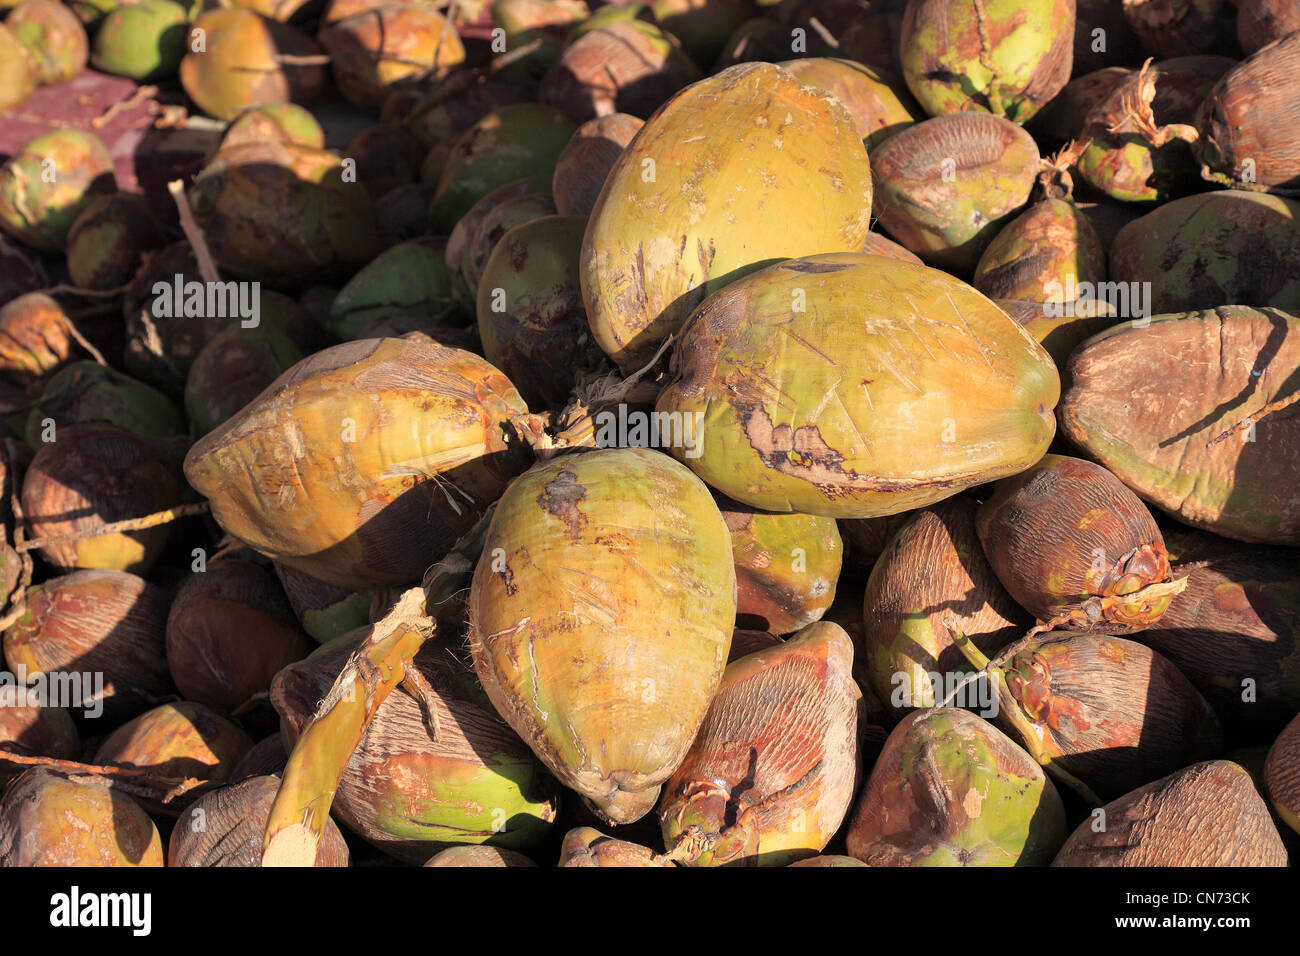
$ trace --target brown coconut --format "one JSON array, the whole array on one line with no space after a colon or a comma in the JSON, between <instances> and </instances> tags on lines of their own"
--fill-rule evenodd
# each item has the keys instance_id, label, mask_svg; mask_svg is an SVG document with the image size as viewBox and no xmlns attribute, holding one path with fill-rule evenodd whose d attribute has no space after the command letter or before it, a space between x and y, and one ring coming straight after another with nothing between
<instances>
[{"instance_id":1,"label":"brown coconut","mask_svg":"<svg viewBox=\"0 0 1300 956\"><path fill-rule=\"evenodd\" d=\"M1095 827L1095 817L1089 817L1071 834L1051 865L1055 866L1194 867L1286 866L1287 853L1266 805L1245 768L1229 761L1217 760L1192 765L1137 789L1103 807L1105 828Z\"/></svg>"},{"instance_id":2,"label":"brown coconut","mask_svg":"<svg viewBox=\"0 0 1300 956\"><path fill-rule=\"evenodd\" d=\"M110 570L85 570L50 579L27 589L24 614L4 633L5 660L11 668L23 667L29 676L59 672L84 672L103 676L103 691L80 704L79 710L95 710L102 704L104 717L110 724L143 711L152 701L174 691L165 658L165 623L170 596L164 589L133 574Z\"/></svg>"}]
</instances>

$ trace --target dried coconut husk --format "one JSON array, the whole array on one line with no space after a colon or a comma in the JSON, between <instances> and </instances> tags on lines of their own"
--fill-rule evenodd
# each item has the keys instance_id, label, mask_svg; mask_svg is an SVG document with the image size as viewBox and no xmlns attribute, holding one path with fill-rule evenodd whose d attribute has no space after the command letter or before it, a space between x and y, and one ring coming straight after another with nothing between
<instances>
[{"instance_id":1,"label":"dried coconut husk","mask_svg":"<svg viewBox=\"0 0 1300 956\"><path fill-rule=\"evenodd\" d=\"M1245 768L1229 761L1215 760L1192 765L1139 788L1103 806L1105 829L1097 829L1091 816L1072 833L1051 864L1055 866L1204 867L1286 866L1288 855L1266 806Z\"/></svg>"},{"instance_id":2,"label":"dried coconut husk","mask_svg":"<svg viewBox=\"0 0 1300 956\"><path fill-rule=\"evenodd\" d=\"M208 793L191 805L176 821L169 838L167 861L168 867L257 867L261 865L263 831L280 782L275 776L256 776ZM327 824L315 865L319 867L347 867L351 856L341 832L331 819Z\"/></svg>"},{"instance_id":3,"label":"dried coconut husk","mask_svg":"<svg viewBox=\"0 0 1300 956\"><path fill-rule=\"evenodd\" d=\"M1005 588L1020 605L1050 626L1126 633L1154 624L1169 606L1171 600L1185 585L1171 579L1171 569L1159 528L1141 500L1105 468L1086 460L1047 454L1036 466L998 483L992 496L980 506L975 523L987 558Z\"/></svg>"}]
</instances>

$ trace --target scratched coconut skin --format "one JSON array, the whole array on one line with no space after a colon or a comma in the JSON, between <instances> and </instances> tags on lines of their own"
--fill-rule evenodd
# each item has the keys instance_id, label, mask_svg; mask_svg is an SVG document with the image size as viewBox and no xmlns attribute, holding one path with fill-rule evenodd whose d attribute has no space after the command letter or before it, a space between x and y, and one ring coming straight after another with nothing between
<instances>
[{"instance_id":1,"label":"scratched coconut skin","mask_svg":"<svg viewBox=\"0 0 1300 956\"><path fill-rule=\"evenodd\" d=\"M834 519L792 513L769 514L719 496L715 496L731 536L733 558L737 573L738 615L758 619L766 629L778 634L790 634L822 618L834 600L843 561L843 544Z\"/></svg>"},{"instance_id":2,"label":"scratched coconut skin","mask_svg":"<svg viewBox=\"0 0 1300 956\"><path fill-rule=\"evenodd\" d=\"M1035 760L996 727L967 711L945 707L915 711L893 729L856 804L847 835L848 853L874 866L1045 866L1066 836L1066 815L1058 791Z\"/></svg>"},{"instance_id":3,"label":"scratched coconut skin","mask_svg":"<svg viewBox=\"0 0 1300 956\"><path fill-rule=\"evenodd\" d=\"M673 357L675 377L658 397L657 412L680 412L688 425L702 412L698 458L672 448L705 481L734 499L759 508L845 518L874 517L928 505L968 487L1022 471L1043 456L1055 431L1052 410L1059 396L1059 378L1051 358L1028 333L976 290L938 270L864 253L839 253L785 261L738 281L706 300L683 331ZM791 310L800 291L806 296L806 311Z\"/></svg>"},{"instance_id":4,"label":"scratched coconut skin","mask_svg":"<svg viewBox=\"0 0 1300 956\"><path fill-rule=\"evenodd\" d=\"M1076 14L1075 0L1047 0L1028 4L1020 0L912 0L905 6L901 28L900 47L902 71L912 92L931 115L951 114L974 109L1000 114L1017 123L1024 123L1066 86L1071 72Z\"/></svg>"},{"instance_id":5,"label":"scratched coconut skin","mask_svg":"<svg viewBox=\"0 0 1300 956\"><path fill-rule=\"evenodd\" d=\"M651 810L660 785L682 761L722 677L736 612L736 579L727 526L703 483L667 456L649 449L619 447L569 455L531 469L512 484L498 504L471 585L469 642L478 676L496 708L564 784L589 799L604 816L629 823Z\"/></svg>"},{"instance_id":6,"label":"scratched coconut skin","mask_svg":"<svg viewBox=\"0 0 1300 956\"><path fill-rule=\"evenodd\" d=\"M528 459L522 445L507 445L503 424L528 408L506 377L480 357L461 350L400 339L368 339L328 348L296 364L242 411L196 443L185 459L185 473L192 486L211 501L213 515L222 528L265 554L313 576L348 588L402 584L418 578L471 526L485 504L495 499ZM355 441L340 441L349 420L355 424Z\"/></svg>"},{"instance_id":7,"label":"scratched coconut skin","mask_svg":"<svg viewBox=\"0 0 1300 956\"><path fill-rule=\"evenodd\" d=\"M697 827L719 841L692 862L701 865L782 865L820 852L838 829L848 811L861 768L857 742L858 703L862 695L851 677L853 646L848 634L835 623L817 621L784 643L749 655L729 665L691 749L668 783L658 812L666 846L672 851L689 827Z\"/></svg>"},{"instance_id":8,"label":"scratched coconut skin","mask_svg":"<svg viewBox=\"0 0 1300 956\"><path fill-rule=\"evenodd\" d=\"M1154 317L1146 329L1126 322L1089 339L1072 354L1067 373L1070 384L1058 411L1063 433L1149 502L1193 526L1243 541L1300 545L1300 405L1263 418L1254 427L1254 442L1236 436L1207 448L1209 441L1279 396L1285 396L1300 367L1300 318L1276 310L1226 306L1212 310ZM1160 357L1154 375L1150 356Z\"/></svg>"},{"instance_id":9,"label":"scratched coconut skin","mask_svg":"<svg viewBox=\"0 0 1300 956\"><path fill-rule=\"evenodd\" d=\"M583 243L580 274L590 324L597 342L625 372L640 367L708 294L778 258L861 248L868 231L872 189L870 165L853 117L837 99L771 64L747 63L731 67L678 93L650 118L614 165L596 202ZM643 181L647 162L653 162L654 180ZM791 203L816 215L792 213Z\"/></svg>"}]
</instances>

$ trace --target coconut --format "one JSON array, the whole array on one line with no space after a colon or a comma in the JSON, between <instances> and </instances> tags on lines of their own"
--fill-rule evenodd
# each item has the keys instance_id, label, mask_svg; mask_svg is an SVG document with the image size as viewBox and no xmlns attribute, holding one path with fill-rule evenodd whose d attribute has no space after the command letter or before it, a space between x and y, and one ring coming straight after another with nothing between
<instances>
[{"instance_id":1,"label":"coconut","mask_svg":"<svg viewBox=\"0 0 1300 956\"><path fill-rule=\"evenodd\" d=\"M899 718L914 708L935 706L945 700L945 685L934 687L932 674L945 675L967 670L965 658L952 643L946 622L953 620L985 653L992 653L1019 637L1030 623L1029 616L1007 595L984 557L975 530L976 504L968 498L957 496L917 512L892 535L871 572L863 598L861 651L865 654L866 671L875 695Z\"/></svg>"},{"instance_id":2,"label":"coconut","mask_svg":"<svg viewBox=\"0 0 1300 956\"><path fill-rule=\"evenodd\" d=\"M1002 0L912 0L906 6L901 27L900 49L903 75L917 100L933 116L978 109L1023 124L1064 88L1071 75L1075 26L1075 0L1053 0L1026 5Z\"/></svg>"},{"instance_id":3,"label":"coconut","mask_svg":"<svg viewBox=\"0 0 1300 956\"><path fill-rule=\"evenodd\" d=\"M873 866L1030 866L1047 864L1066 837L1065 811L1057 790L1040 766L995 726L965 711L943 707L918 711L905 718L889 736L856 805L847 833L847 853Z\"/></svg>"},{"instance_id":4,"label":"coconut","mask_svg":"<svg viewBox=\"0 0 1300 956\"><path fill-rule=\"evenodd\" d=\"M74 779L42 767L28 771L7 789L0 812L0 867L113 867L134 866L163 867L163 851L158 831L145 811L129 797L82 775Z\"/></svg>"},{"instance_id":5,"label":"coconut","mask_svg":"<svg viewBox=\"0 0 1300 956\"><path fill-rule=\"evenodd\" d=\"M609 369L605 356L593 339L583 304L579 275L579 260L586 222L583 218L547 215L516 226L503 235L485 264L479 281L478 326L484 356L510 378L531 408L562 408L577 384ZM484 231L490 231L495 217L484 220Z\"/></svg>"},{"instance_id":6,"label":"coconut","mask_svg":"<svg viewBox=\"0 0 1300 956\"><path fill-rule=\"evenodd\" d=\"M834 519L800 514L774 514L763 512L720 495L715 496L731 536L732 552L736 570L738 595L737 612L745 622L777 634L790 634L820 619L833 603L843 558L843 545Z\"/></svg>"},{"instance_id":7,"label":"coconut","mask_svg":"<svg viewBox=\"0 0 1300 956\"><path fill-rule=\"evenodd\" d=\"M1013 122L983 113L961 113L916 123L886 141L871 156L876 198L874 212L881 228L927 263L959 275L970 275L983 251L1007 220L1026 204L1038 174L1040 158L1032 137Z\"/></svg>"},{"instance_id":8,"label":"coconut","mask_svg":"<svg viewBox=\"0 0 1300 956\"><path fill-rule=\"evenodd\" d=\"M211 502L213 516L224 529L265 554L323 580L348 587L404 584L416 580L454 544L527 461L527 449L503 426L528 410L512 385L481 357L455 349L403 339L366 339L328 348L293 366L251 404L193 445L185 461L186 478Z\"/></svg>"},{"instance_id":9,"label":"coconut","mask_svg":"<svg viewBox=\"0 0 1300 956\"><path fill-rule=\"evenodd\" d=\"M1223 56L1191 56L1172 59L1135 72L1131 71L1086 115L1078 139L1085 144L1075 163L1081 179L1114 199L1129 202L1164 200L1198 190L1203 186L1189 140L1196 136L1192 126L1197 114L1197 108L1235 61Z\"/></svg>"},{"instance_id":10,"label":"coconut","mask_svg":"<svg viewBox=\"0 0 1300 956\"><path fill-rule=\"evenodd\" d=\"M451 846L436 854L423 864L427 867L537 867L536 863L520 853L499 847L480 845Z\"/></svg>"},{"instance_id":11,"label":"coconut","mask_svg":"<svg viewBox=\"0 0 1300 956\"><path fill-rule=\"evenodd\" d=\"M604 448L557 458L531 469L513 483L498 502L471 585L469 640L476 671L495 707L559 778L611 822L633 822L651 810L662 784L684 759L722 675L736 611L735 574L726 524L702 482L668 456L646 448ZM588 610L574 617L575 604Z\"/></svg>"},{"instance_id":12,"label":"coconut","mask_svg":"<svg viewBox=\"0 0 1300 956\"><path fill-rule=\"evenodd\" d=\"M250 778L268 775L282 776L289 756L286 751L283 736L277 732L258 742L242 756L230 774L230 783L234 785Z\"/></svg>"},{"instance_id":13,"label":"coconut","mask_svg":"<svg viewBox=\"0 0 1300 956\"><path fill-rule=\"evenodd\" d=\"M371 200L363 187L349 179L338 155L296 143L270 141L233 146L221 152L198 173L189 192L190 207L217 263L230 275L286 286L355 271L379 253L379 241Z\"/></svg>"},{"instance_id":14,"label":"coconut","mask_svg":"<svg viewBox=\"0 0 1300 956\"><path fill-rule=\"evenodd\" d=\"M623 113L614 113L589 120L578 127L557 160L551 187L557 211L566 216L589 216L606 179L624 149L644 124L642 119Z\"/></svg>"},{"instance_id":15,"label":"coconut","mask_svg":"<svg viewBox=\"0 0 1300 956\"><path fill-rule=\"evenodd\" d=\"M234 711L270 688L272 678L282 668L309 655L314 646L298 625L297 619L272 572L252 562L230 557L210 561L203 572L192 575L180 588L172 604L167 622L166 654L169 670L179 691L186 698L226 712Z\"/></svg>"},{"instance_id":16,"label":"coconut","mask_svg":"<svg viewBox=\"0 0 1300 956\"><path fill-rule=\"evenodd\" d=\"M1291 549L1252 549L1216 554L1176 569L1188 582L1157 626L1134 637L1169 658L1198 687L1229 726L1246 730L1254 737L1275 732L1300 709L1300 566L1300 553Z\"/></svg>"},{"instance_id":17,"label":"coconut","mask_svg":"<svg viewBox=\"0 0 1300 956\"><path fill-rule=\"evenodd\" d=\"M330 56L332 73L342 95L357 107L377 110L389 90L401 81L440 69L454 66L465 59L465 50L455 29L439 12L420 4L410 3L390 3L332 21L319 32L318 39Z\"/></svg>"},{"instance_id":18,"label":"coconut","mask_svg":"<svg viewBox=\"0 0 1300 956\"><path fill-rule=\"evenodd\" d=\"M1270 802L1280 818L1294 831L1300 832L1300 716L1290 722L1269 749L1264 771L1264 780Z\"/></svg>"},{"instance_id":19,"label":"coconut","mask_svg":"<svg viewBox=\"0 0 1300 956\"><path fill-rule=\"evenodd\" d=\"M590 324L600 345L625 374L642 367L706 296L776 258L859 248L867 232L871 198L871 168L850 113L832 97L800 82L780 67L751 63L735 67L684 89L652 117L615 164L593 211L583 246L582 283ZM796 196L801 208L818 207L818 216L778 213L778 197ZM790 130L798 116L799 134ZM764 174L753 176L755 162Z\"/></svg>"},{"instance_id":20,"label":"coconut","mask_svg":"<svg viewBox=\"0 0 1300 956\"><path fill-rule=\"evenodd\" d=\"M658 812L666 846L676 860L694 865L754 865L779 866L823 850L847 814L861 769L857 746L858 689L851 676L853 649L849 637L837 624L821 622L809 625L778 648L758 652L729 665L692 747L667 783Z\"/></svg>"},{"instance_id":21,"label":"coconut","mask_svg":"<svg viewBox=\"0 0 1300 956\"><path fill-rule=\"evenodd\" d=\"M327 327L333 337L344 341L357 338L363 329L381 319L399 316L424 317L449 322L458 318L446 257L447 242L441 239L423 238L397 245L387 250L355 274L334 298L330 307Z\"/></svg>"},{"instance_id":22,"label":"coconut","mask_svg":"<svg viewBox=\"0 0 1300 956\"><path fill-rule=\"evenodd\" d=\"M1300 92L1292 81L1300 68L1300 21L1296 32L1276 41L1225 73L1198 107L1195 122L1200 135L1195 144L1197 156L1210 170L1233 180L1292 189L1300 187L1300 106Z\"/></svg>"},{"instance_id":23,"label":"coconut","mask_svg":"<svg viewBox=\"0 0 1300 956\"><path fill-rule=\"evenodd\" d=\"M239 726L208 708L195 702L181 701L153 708L119 727L103 740L94 756L94 764L150 770L158 778L195 779L199 784L173 800L153 799L143 801L149 812L165 816L175 816L202 794L227 781L240 758L253 746L253 742Z\"/></svg>"},{"instance_id":24,"label":"coconut","mask_svg":"<svg viewBox=\"0 0 1300 956\"><path fill-rule=\"evenodd\" d=\"M1054 775L1089 799L1112 799L1174 770L1220 752L1223 734L1216 715L1201 695L1170 661L1142 644L1107 635L1053 632L1025 638L1003 650L990 665L975 654L972 663L983 664L998 694L997 722Z\"/></svg>"},{"instance_id":25,"label":"coconut","mask_svg":"<svg viewBox=\"0 0 1300 956\"><path fill-rule=\"evenodd\" d=\"M263 832L280 782L275 776L258 776L207 793L187 809L176 822L169 839L167 862L168 867L257 867L261 865ZM333 820L327 819L315 864L319 867L345 867L349 865L349 852L341 832Z\"/></svg>"},{"instance_id":26,"label":"coconut","mask_svg":"<svg viewBox=\"0 0 1300 956\"><path fill-rule=\"evenodd\" d=\"M622 112L645 119L683 87L700 79L699 70L670 36L653 24L638 20L623 20L584 34L569 46L543 79L539 95L541 101L557 108L577 124L598 117Z\"/></svg>"},{"instance_id":27,"label":"coconut","mask_svg":"<svg viewBox=\"0 0 1300 956\"><path fill-rule=\"evenodd\" d=\"M77 129L60 129L32 138L0 168L0 228L24 243L42 252L59 254L64 250L68 232L74 221L95 199L116 190L112 159L102 142L92 133Z\"/></svg>"},{"instance_id":28,"label":"coconut","mask_svg":"<svg viewBox=\"0 0 1300 956\"><path fill-rule=\"evenodd\" d=\"M72 223L67 236L67 264L72 281L80 288L110 290L126 285L138 272L145 254L163 245L165 240L162 228L153 215L148 202L142 196L129 193L113 193L96 199Z\"/></svg>"},{"instance_id":29,"label":"coconut","mask_svg":"<svg viewBox=\"0 0 1300 956\"><path fill-rule=\"evenodd\" d=\"M66 6L53 0L23 0L14 7L5 20L5 26L27 48L35 65L36 81L42 85L66 82L78 74L86 65L89 53L87 35L80 21Z\"/></svg>"},{"instance_id":30,"label":"coconut","mask_svg":"<svg viewBox=\"0 0 1300 956\"><path fill-rule=\"evenodd\" d=\"M109 12L95 33L91 61L96 70L144 82L174 77L187 50L188 16L186 6L166 0L141 0L119 6Z\"/></svg>"},{"instance_id":31,"label":"coconut","mask_svg":"<svg viewBox=\"0 0 1300 956\"><path fill-rule=\"evenodd\" d=\"M452 643L428 642L412 661L421 682L388 696L378 708L346 766L332 804L332 812L348 828L392 856L418 865L449 845L485 844L518 850L528 849L547 835L556 817L559 787L526 746L499 717ZM270 694L288 741L292 743L315 713L321 700L367 632L361 630L332 642L277 675Z\"/></svg>"},{"instance_id":32,"label":"coconut","mask_svg":"<svg viewBox=\"0 0 1300 956\"><path fill-rule=\"evenodd\" d=\"M58 302L43 293L33 292L15 298L0 308L0 374L30 394L40 395L53 372L71 361L75 346L71 334L68 316Z\"/></svg>"},{"instance_id":33,"label":"coconut","mask_svg":"<svg viewBox=\"0 0 1300 956\"><path fill-rule=\"evenodd\" d=\"M310 57L322 51L313 40L288 25L265 19L252 10L239 7L207 10L195 20L188 36L189 50L179 64L180 79L186 92L203 111L222 120L232 120L248 107L310 102L324 85L325 75L322 66L286 62L283 57Z\"/></svg>"},{"instance_id":34,"label":"coconut","mask_svg":"<svg viewBox=\"0 0 1300 956\"><path fill-rule=\"evenodd\" d=\"M673 867L672 862L650 849L635 843L607 836L590 827L579 827L567 832L561 847L559 867Z\"/></svg>"},{"instance_id":35,"label":"coconut","mask_svg":"<svg viewBox=\"0 0 1300 956\"><path fill-rule=\"evenodd\" d=\"M1170 586L1171 568L1159 528L1141 500L1106 469L1087 460L1048 454L1032 468L1001 481L976 514L976 529L991 566L1011 596L1030 613L1057 626L1087 628L1100 624L1117 634L1155 623L1166 610L1178 588Z\"/></svg>"},{"instance_id":36,"label":"coconut","mask_svg":"<svg viewBox=\"0 0 1300 956\"><path fill-rule=\"evenodd\" d=\"M556 162L575 129L575 124L558 111L543 104L527 103L504 107L483 117L456 140L438 179L438 188L430 213L434 226L446 232L482 198L497 188L526 177L535 177L539 183L549 183L553 176Z\"/></svg>"},{"instance_id":37,"label":"coconut","mask_svg":"<svg viewBox=\"0 0 1300 956\"><path fill-rule=\"evenodd\" d=\"M1300 545L1300 409L1296 405L1255 420L1262 408L1294 391L1294 377L1300 368L1300 320L1279 311L1230 306L1121 324L1084 343L1071 357L1066 374L1070 382L1059 411L1062 433L1142 497L1186 524L1239 540ZM1244 421L1248 426L1222 440L1214 440ZM1244 258L1239 268L1250 270L1252 264Z\"/></svg>"},{"instance_id":38,"label":"coconut","mask_svg":"<svg viewBox=\"0 0 1300 956\"><path fill-rule=\"evenodd\" d=\"M77 709L97 715L100 707L108 723L141 713L153 700L174 692L165 657L165 627L170 594L133 574L109 570L90 570L56 577L27 588L23 613L3 635L5 658L10 668L23 668L28 678L74 672L102 676L102 689L78 702Z\"/></svg>"},{"instance_id":39,"label":"coconut","mask_svg":"<svg viewBox=\"0 0 1300 956\"><path fill-rule=\"evenodd\" d=\"M1288 855L1265 804L1245 768L1229 761L1217 760L1194 764L1137 789L1102 807L1106 827L1098 829L1091 817L1083 822L1070 836L1051 865L1056 866L1205 867L1286 866Z\"/></svg>"},{"instance_id":40,"label":"coconut","mask_svg":"<svg viewBox=\"0 0 1300 956\"><path fill-rule=\"evenodd\" d=\"M1030 301L1065 303L1069 287L1094 286L1104 281L1106 261L1104 248L1088 220L1070 201L1048 198L1032 205L1003 228L985 250L975 269L973 285L990 298L1018 299Z\"/></svg>"},{"instance_id":41,"label":"coconut","mask_svg":"<svg viewBox=\"0 0 1300 956\"><path fill-rule=\"evenodd\" d=\"M671 413L683 432L670 449L714 488L752 507L844 518L876 517L924 506L972 486L1023 470L1041 457L1055 430L1051 414L1060 386L1050 357L1007 315L969 286L936 270L870 254L840 253L789 260L748 276L710 297L694 314L675 346L672 378L658 397L656 412Z\"/></svg>"},{"instance_id":42,"label":"coconut","mask_svg":"<svg viewBox=\"0 0 1300 956\"><path fill-rule=\"evenodd\" d=\"M143 516L178 505L181 493L180 476L168 455L149 441L111 424L68 425L58 430L57 440L41 445L26 474L21 494L29 538L47 538L95 529L112 522ZM168 537L170 528L165 525L143 530L100 535L75 541L52 542L39 550L47 562L63 572L79 568L147 572L157 558Z\"/></svg>"}]
</instances>

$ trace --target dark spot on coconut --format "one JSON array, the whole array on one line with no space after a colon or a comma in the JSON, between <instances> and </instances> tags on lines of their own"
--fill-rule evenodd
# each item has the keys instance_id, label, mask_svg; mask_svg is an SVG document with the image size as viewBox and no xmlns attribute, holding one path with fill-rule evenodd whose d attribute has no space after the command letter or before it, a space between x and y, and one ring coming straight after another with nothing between
<instances>
[{"instance_id":1,"label":"dark spot on coconut","mask_svg":"<svg viewBox=\"0 0 1300 956\"><path fill-rule=\"evenodd\" d=\"M526 245L516 239L511 239L508 248L509 255L512 269L517 273L522 272L528 257L528 250Z\"/></svg>"},{"instance_id":2,"label":"dark spot on coconut","mask_svg":"<svg viewBox=\"0 0 1300 956\"><path fill-rule=\"evenodd\" d=\"M546 484L543 494L537 498L538 504L551 515L559 519L565 526L566 533L573 541L579 541L587 520L578 508L579 504L585 497L585 489L578 482L574 472L566 470Z\"/></svg>"},{"instance_id":3,"label":"dark spot on coconut","mask_svg":"<svg viewBox=\"0 0 1300 956\"><path fill-rule=\"evenodd\" d=\"M502 580L503 585L508 595L513 596L517 593L518 588L514 581L514 577L513 572L508 564L504 564L502 570L498 573Z\"/></svg>"},{"instance_id":4,"label":"dark spot on coconut","mask_svg":"<svg viewBox=\"0 0 1300 956\"><path fill-rule=\"evenodd\" d=\"M831 273L842 271L850 267L846 264L818 263L798 260L792 260L785 265L788 270L800 273L812 274Z\"/></svg>"}]
</instances>

